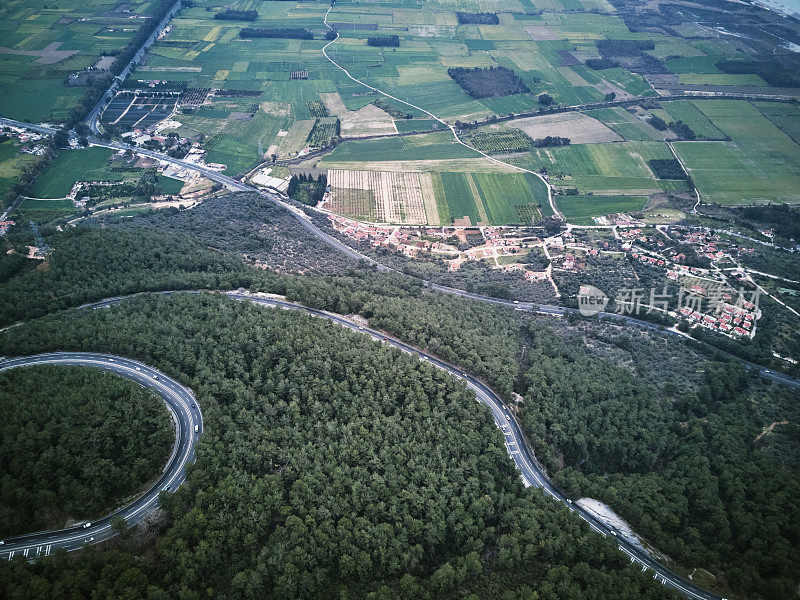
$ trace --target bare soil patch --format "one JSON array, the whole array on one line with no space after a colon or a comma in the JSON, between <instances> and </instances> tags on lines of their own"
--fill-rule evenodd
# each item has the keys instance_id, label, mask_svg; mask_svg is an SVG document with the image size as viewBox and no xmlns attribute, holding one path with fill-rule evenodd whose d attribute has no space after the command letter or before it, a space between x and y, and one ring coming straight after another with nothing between
<instances>
[{"instance_id":1,"label":"bare soil patch","mask_svg":"<svg viewBox=\"0 0 800 600\"><path fill-rule=\"evenodd\" d=\"M520 129L529 136L534 139L542 138L548 136L568 137L573 144L590 143L602 143L620 141L624 139L597 119L581 113L560 113L562 114L546 115L513 120L506 123L507 127Z\"/></svg>"},{"instance_id":2,"label":"bare soil patch","mask_svg":"<svg viewBox=\"0 0 800 600\"><path fill-rule=\"evenodd\" d=\"M533 41L557 41L561 39L558 33L549 26L543 25L533 25L524 27L525 31Z\"/></svg>"},{"instance_id":3,"label":"bare soil patch","mask_svg":"<svg viewBox=\"0 0 800 600\"><path fill-rule=\"evenodd\" d=\"M39 58L34 62L42 64L55 64L80 52L79 50L57 50L63 42L52 42L42 50L34 51L29 51L17 50L0 46L0 54L8 54L30 56L38 56Z\"/></svg>"},{"instance_id":4,"label":"bare soil patch","mask_svg":"<svg viewBox=\"0 0 800 600\"><path fill-rule=\"evenodd\" d=\"M324 93L319 95L330 114L337 116L341 122L340 133L342 137L363 137L381 134L396 134L397 130L393 119L388 113L377 107L370 104L356 111L351 111L347 109L339 93Z\"/></svg>"}]
</instances>

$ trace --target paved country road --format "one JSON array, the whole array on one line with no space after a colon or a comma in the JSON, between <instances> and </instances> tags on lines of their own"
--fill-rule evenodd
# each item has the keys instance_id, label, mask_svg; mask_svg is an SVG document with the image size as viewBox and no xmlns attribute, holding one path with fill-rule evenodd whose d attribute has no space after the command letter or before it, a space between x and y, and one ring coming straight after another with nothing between
<instances>
[{"instance_id":1,"label":"paved country road","mask_svg":"<svg viewBox=\"0 0 800 600\"><path fill-rule=\"evenodd\" d=\"M238 292L224 292L226 296L236 300L279 309L301 311L312 316L326 319L346 328L371 337L418 358L462 381L476 394L477 401L489 408L498 427L502 433L507 450L518 469L525 486L540 488L546 495L563 504L587 523L596 532L606 537L615 537L619 550L623 552L644 571L649 571L658 582L680 592L690 598L702 600L720 600L720 596L705 591L675 573L619 536L615 530L572 501L555 487L544 471L538 464L525 439L517 420L505 405L500 397L484 383L453 365L380 331L352 321L340 315L274 298L236 291ZM83 305L81 309L110 307L132 296L121 296ZM157 293L163 295L172 295L178 293L199 294L199 291L176 292L168 291Z\"/></svg>"},{"instance_id":2,"label":"paved country road","mask_svg":"<svg viewBox=\"0 0 800 600\"><path fill-rule=\"evenodd\" d=\"M47 531L6 538L0 548L0 559L10 560L18 555L31 559L50 554L59 549L70 551L82 548L86 544L96 543L109 539L118 533L111 527L111 518L121 516L131 525L137 524L157 507L159 493L163 490L173 491L185 480L184 465L194 460L194 445L203 430L202 416L192 391L155 369L137 361L114 355L82 352L55 352L24 357L8 358L0 361L0 371L43 364L81 366L96 368L124 377L151 389L158 393L164 401L171 414L175 429L176 438L171 455L161 475L152 487L130 504L94 522L88 528L81 525L59 530Z\"/></svg>"}]
</instances>

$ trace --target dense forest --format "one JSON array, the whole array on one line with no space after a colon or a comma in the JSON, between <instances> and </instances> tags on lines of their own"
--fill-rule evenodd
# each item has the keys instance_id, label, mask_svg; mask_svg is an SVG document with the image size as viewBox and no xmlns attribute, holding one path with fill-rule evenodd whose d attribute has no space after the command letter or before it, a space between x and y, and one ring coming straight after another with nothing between
<instances>
[{"instance_id":1,"label":"dense forest","mask_svg":"<svg viewBox=\"0 0 800 600\"><path fill-rule=\"evenodd\" d=\"M649 368L640 363L643 342L626 329L609 341L590 329L585 321L547 326L535 319L522 326L520 313L425 291L421 284L399 276L345 268L337 278L281 276L249 268L231 256L250 238L244 222L214 218L225 207L239 206L228 214L239 215L249 195L226 196L222 204L207 203L211 212L168 211L145 216L129 232L118 228L123 224L109 221L106 229L66 231L48 237L56 249L45 264L7 254L0 263L0 275L10 278L3 288L7 319L19 319L79 303L80 298L179 284L192 287L249 288L286 294L292 300L345 314L360 313L377 326L436 353L490 382L508 400L521 395L517 410L540 458L569 494L588 494L606 501L657 546L689 567L705 567L737 588L769 598L787 598L800 580L796 528L798 513L798 471L790 456L800 449L792 426L800 420L792 395L743 372L739 365L700 355L683 342L649 334L657 348L647 359ZM148 321L138 333L107 321L93 321L123 308L47 318L38 324L9 329L0 340L0 354L27 353L47 348L107 349L159 361L185 382L209 389L228 381L230 403L254 378L223 357L225 345L214 341L217 354L207 355L191 344L197 331L214 340L214 331L166 319L172 300L134 300L137 316ZM182 337L184 325L192 330L165 358L156 352L163 342ZM209 325L224 327L227 335L239 326L209 317ZM144 568L145 580L163 586L155 571ZM227 302L215 307L220 317L233 311ZM231 350L245 365L253 365L241 350ZM145 236L138 227L146 221L156 226ZM206 249L204 244L225 246L226 254ZM578 336L561 335L561 328L582 330ZM217 230L201 232L212 221L220 224ZM222 376L210 367L218 362L225 367ZM789 422L761 435L772 423ZM81 291L76 297L66 293L74 285ZM123 268L126 260L143 268ZM177 234L157 233L174 226ZM598 277L607 270L598 262ZM329 258L322 248L318 260ZM251 347L269 348L253 341Z\"/></svg>"},{"instance_id":2,"label":"dense forest","mask_svg":"<svg viewBox=\"0 0 800 600\"><path fill-rule=\"evenodd\" d=\"M160 399L153 393L128 380L89 368L44 365L36 367L18 368L0 374L0 477L0 537L65 526L68 519L96 518L108 513L119 503L159 475L168 457L173 438L172 422Z\"/></svg>"},{"instance_id":3,"label":"dense forest","mask_svg":"<svg viewBox=\"0 0 800 600\"><path fill-rule=\"evenodd\" d=\"M230 9L219 12L214 15L214 19L221 20L234 20L255 21L258 17L258 12L254 10L232 10Z\"/></svg>"},{"instance_id":4,"label":"dense forest","mask_svg":"<svg viewBox=\"0 0 800 600\"><path fill-rule=\"evenodd\" d=\"M457 67L449 68L447 72L450 77L463 88L466 93L475 99L494 97L500 97L514 94L531 92L520 77L511 69L501 66L483 68L477 67L473 68Z\"/></svg>"},{"instance_id":5,"label":"dense forest","mask_svg":"<svg viewBox=\"0 0 800 600\"><path fill-rule=\"evenodd\" d=\"M367 38L367 45L375 47L399 47L400 43L399 35L390 35L388 36L371 36Z\"/></svg>"},{"instance_id":6,"label":"dense forest","mask_svg":"<svg viewBox=\"0 0 800 600\"><path fill-rule=\"evenodd\" d=\"M55 249L45 261L22 259L16 255L0 254L0 272L9 276L0 282L0 323L7 324L37 317L50 312L111 296L145 291L194 288L229 289L249 284L255 274L239 260L210 249L187 236L166 234L140 229L130 231L77 228L49 236L48 241Z\"/></svg>"},{"instance_id":7,"label":"dense forest","mask_svg":"<svg viewBox=\"0 0 800 600\"><path fill-rule=\"evenodd\" d=\"M142 546L132 534L73 558L58 554L31 565L21 558L0 564L0 596L8 598L51 598L68 588L72 598L107 597L142 598L451 598L478 597L559 599L595 597L678 598L631 564L612 542L595 534L579 519L535 490L523 488L488 410L476 410L474 395L457 382L424 363L366 337L304 315L247 305L215 296L138 297L105 311L81 311L69 320L51 317L9 331L0 341L0 352L31 351L49 346L114 351L155 364L194 389L206 416L204 433L187 483L163 502L162 536L154 546Z\"/></svg>"},{"instance_id":8,"label":"dense forest","mask_svg":"<svg viewBox=\"0 0 800 600\"><path fill-rule=\"evenodd\" d=\"M491 25L499 24L499 18L496 13L484 12L475 13L463 12L456 12L457 19L459 24Z\"/></svg>"},{"instance_id":9,"label":"dense forest","mask_svg":"<svg viewBox=\"0 0 800 600\"><path fill-rule=\"evenodd\" d=\"M299 39L308 40L313 39L313 34L302 28L253 28L247 27L241 29L239 35L242 38L271 38L294 39Z\"/></svg>"}]
</instances>

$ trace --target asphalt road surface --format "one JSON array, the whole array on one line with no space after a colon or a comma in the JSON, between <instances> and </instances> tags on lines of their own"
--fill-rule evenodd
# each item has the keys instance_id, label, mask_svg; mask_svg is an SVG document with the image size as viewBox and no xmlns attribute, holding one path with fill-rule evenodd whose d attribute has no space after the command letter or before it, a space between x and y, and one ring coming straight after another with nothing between
<instances>
[{"instance_id":1,"label":"asphalt road surface","mask_svg":"<svg viewBox=\"0 0 800 600\"><path fill-rule=\"evenodd\" d=\"M57 352L30 356L4 359L0 364L0 371L45 364L83 366L101 369L129 379L153 390L161 396L170 412L175 428L176 440L170 457L160 477L152 487L130 504L94 522L88 527L78 525L64 529L40 532L6 538L0 548L0 559L10 560L17 556L24 556L30 560L40 556L46 556L59 549L70 551L82 548L86 544L96 543L109 539L118 533L110 526L112 517L121 516L132 526L144 519L158 505L158 496L161 491L174 491L185 480L184 465L194 460L194 445L203 430L202 415L193 395L192 391L155 369L137 361L114 355L80 352Z\"/></svg>"},{"instance_id":2,"label":"asphalt road surface","mask_svg":"<svg viewBox=\"0 0 800 600\"><path fill-rule=\"evenodd\" d=\"M111 517L120 514L132 525L140 521L156 506L159 492L167 487L173 490L184 480L183 466L193 459L193 445L203 428L201 415L191 391L159 372L138 362L118 356L88 353L53 353L19 358L9 358L0 363L0 370L39 364L64 364L92 366L117 373L154 389L164 398L176 424L176 446L164 472L155 485L132 504L94 523L87 530L79 526L64 530L36 533L7 539L0 552L0 558L10 559L20 554L30 559L49 554L59 548L72 550L113 537L116 533L110 526ZM455 366L375 329L354 322L339 315L273 298L242 292L225 292L229 298L279 309L301 311L371 337L418 358L462 381L475 392L478 402L488 407L502 435L509 455L514 462L526 487L535 487L579 516L596 532L606 537L615 536L619 550L625 553L632 563L653 574L654 579L690 598L704 600L722 600L720 596L708 592L678 575L618 535L615 530L572 501L554 486L536 460L523 435L518 422L499 397L484 383ZM119 296L83 305L83 309L100 309L120 302L131 296ZM491 299L495 303L512 305L521 310L548 311L534 305ZM197 291L179 292L167 291L159 294L170 295L177 293L201 293ZM559 315L568 309L553 307ZM794 386L800 386L800 382L792 380ZM196 424L200 432L193 432ZM464 292L465 297L473 296Z\"/></svg>"},{"instance_id":3,"label":"asphalt road surface","mask_svg":"<svg viewBox=\"0 0 800 600\"><path fill-rule=\"evenodd\" d=\"M456 367L412 346L372 328L358 324L339 315L271 298L265 298L241 293L231 292L226 295L234 299L289 310L298 310L317 317L321 317L399 349L424 361L460 380L476 393L477 400L490 409L496 424L501 431L509 454L519 470L525 487L540 487L545 494L562 503L584 520L596 532L606 537L615 536L619 549L623 552L644 571L649 571L657 581L684 594L689 598L707 600L721 600L720 596L708 592L676 574L633 545L618 536L616 531L570 500L555 487L539 465L525 440L518 422L501 400L487 385Z\"/></svg>"}]
</instances>

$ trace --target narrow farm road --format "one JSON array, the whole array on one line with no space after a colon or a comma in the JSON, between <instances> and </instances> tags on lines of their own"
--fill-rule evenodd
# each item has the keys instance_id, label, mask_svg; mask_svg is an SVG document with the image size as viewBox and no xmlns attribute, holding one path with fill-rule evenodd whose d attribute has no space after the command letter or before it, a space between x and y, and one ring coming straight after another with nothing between
<instances>
[{"instance_id":1,"label":"narrow farm road","mask_svg":"<svg viewBox=\"0 0 800 600\"><path fill-rule=\"evenodd\" d=\"M370 85L356 78L344 67L329 56L326 50L340 38L338 32L328 24L328 16L335 5L331 5L325 15L324 23L327 28L336 33L336 38L327 43L322 49L322 53L328 61L344 73L351 80L371 90L424 113L449 129L457 143L482 156L491 162L507 167L511 167L521 172L532 174L541 180L547 188L548 202L554 215L565 221L564 215L558 210L553 197L552 188L543 176L539 173L519 166L504 162L487 154L470 145L461 139L455 127L438 116L426 109L397 97L379 88Z\"/></svg>"}]
</instances>

